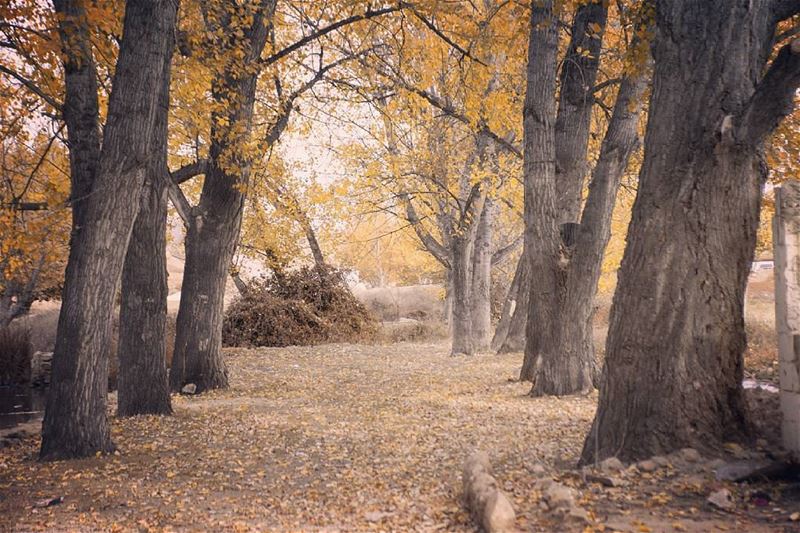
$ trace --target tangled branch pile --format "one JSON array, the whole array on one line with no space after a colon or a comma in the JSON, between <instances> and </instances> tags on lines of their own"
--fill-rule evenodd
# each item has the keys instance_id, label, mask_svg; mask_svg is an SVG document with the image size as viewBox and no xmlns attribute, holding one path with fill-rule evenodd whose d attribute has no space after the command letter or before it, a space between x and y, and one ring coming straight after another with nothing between
<instances>
[{"instance_id":1,"label":"tangled branch pile","mask_svg":"<svg viewBox=\"0 0 800 533\"><path fill-rule=\"evenodd\" d=\"M227 310L223 327L223 345L238 347L279 347L293 345L311 345L329 342L353 342L371 339L377 331L378 324L363 305L355 298L349 289L340 270L328 268L305 267L294 272L277 274L270 278L253 281L244 295Z\"/></svg>"}]
</instances>

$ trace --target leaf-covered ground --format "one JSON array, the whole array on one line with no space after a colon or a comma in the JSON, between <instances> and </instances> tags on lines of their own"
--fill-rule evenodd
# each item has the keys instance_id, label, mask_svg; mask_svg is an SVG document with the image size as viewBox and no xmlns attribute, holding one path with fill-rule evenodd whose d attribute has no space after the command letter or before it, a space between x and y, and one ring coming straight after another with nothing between
<instances>
[{"instance_id":1,"label":"leaf-covered ground","mask_svg":"<svg viewBox=\"0 0 800 533\"><path fill-rule=\"evenodd\" d=\"M445 344L402 344L387 346L328 345L319 347L228 351L231 389L192 397L174 397L175 416L113 419L113 435L119 454L75 461L42 464L34 460L39 438L32 437L0 452L0 530L306 531L476 531L460 502L460 472L465 456L475 448L489 452L498 481L515 503L520 531L582 530L585 525L559 523L540 509L536 487L537 465L580 489L597 531L614 522L633 531L686 530L704 531L715 526L748 531L765 530L770 521L741 512L724 516L704 507L705 489L680 495L659 485L648 488L661 475L631 476L628 487L601 490L560 469L573 467L595 408L595 398L535 399L526 396L528 385L514 382L520 355L450 358ZM63 496L63 504L37 508L38 501Z\"/></svg>"}]
</instances>

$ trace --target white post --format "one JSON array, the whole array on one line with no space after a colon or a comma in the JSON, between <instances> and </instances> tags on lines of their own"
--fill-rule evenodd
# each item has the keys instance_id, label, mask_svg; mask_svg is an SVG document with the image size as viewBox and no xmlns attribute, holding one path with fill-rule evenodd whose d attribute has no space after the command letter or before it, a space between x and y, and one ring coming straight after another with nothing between
<instances>
[{"instance_id":1,"label":"white post","mask_svg":"<svg viewBox=\"0 0 800 533\"><path fill-rule=\"evenodd\" d=\"M773 222L773 238L775 273L776 328L778 337L780 380L780 396L782 416L782 431L784 447L797 458L800 458L800 182L788 181L776 190L776 210Z\"/></svg>"}]
</instances>

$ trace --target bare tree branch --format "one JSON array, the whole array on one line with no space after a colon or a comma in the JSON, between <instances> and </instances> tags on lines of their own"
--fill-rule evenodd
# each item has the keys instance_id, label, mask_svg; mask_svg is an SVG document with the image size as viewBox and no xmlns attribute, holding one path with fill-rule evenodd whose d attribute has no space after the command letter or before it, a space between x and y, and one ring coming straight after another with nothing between
<instances>
[{"instance_id":1,"label":"bare tree branch","mask_svg":"<svg viewBox=\"0 0 800 533\"><path fill-rule=\"evenodd\" d=\"M203 159L183 166L175 171L170 173L173 182L179 185L186 182L199 175L204 174L207 170L208 160Z\"/></svg>"},{"instance_id":2,"label":"bare tree branch","mask_svg":"<svg viewBox=\"0 0 800 533\"><path fill-rule=\"evenodd\" d=\"M414 229L418 237L429 253L446 268L450 268L449 253L447 249L440 243L422 226L422 222L418 215L408 194L403 193L399 195L405 204L406 212L406 217Z\"/></svg>"},{"instance_id":3,"label":"bare tree branch","mask_svg":"<svg viewBox=\"0 0 800 533\"><path fill-rule=\"evenodd\" d=\"M35 83L16 72L0 64L0 71L14 78L30 91L38 96L55 109L60 112L61 110L61 104L38 87Z\"/></svg>"}]
</instances>

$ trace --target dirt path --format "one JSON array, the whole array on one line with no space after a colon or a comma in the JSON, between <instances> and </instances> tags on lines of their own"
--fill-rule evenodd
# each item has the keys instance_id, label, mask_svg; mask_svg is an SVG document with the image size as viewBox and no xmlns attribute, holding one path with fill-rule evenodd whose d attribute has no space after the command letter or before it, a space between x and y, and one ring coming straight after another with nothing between
<instances>
[{"instance_id":1,"label":"dirt path","mask_svg":"<svg viewBox=\"0 0 800 533\"><path fill-rule=\"evenodd\" d=\"M39 440L33 437L0 452L0 530L129 530L404 531L475 531L460 504L460 471L465 456L476 447L488 451L495 466L495 475L515 502L520 530L553 531L580 529L584 526L559 524L538 509L540 493L534 489L536 464L552 471L574 465L594 410L595 398L533 399L525 396L529 386L511 381L517 371L519 355L449 358L445 344L401 344L383 347L334 345L320 347L229 351L232 389L195 397L175 397L175 417L142 417L112 421L118 455L44 465L33 461ZM767 530L768 520L743 514L722 516L704 507L703 491L680 498L619 497L604 498L602 488L586 489L584 501L599 529L606 523L634 531L707 530L718 525L741 531ZM61 505L34 509L37 501L64 495Z\"/></svg>"}]
</instances>

